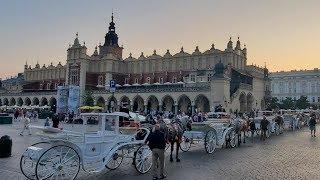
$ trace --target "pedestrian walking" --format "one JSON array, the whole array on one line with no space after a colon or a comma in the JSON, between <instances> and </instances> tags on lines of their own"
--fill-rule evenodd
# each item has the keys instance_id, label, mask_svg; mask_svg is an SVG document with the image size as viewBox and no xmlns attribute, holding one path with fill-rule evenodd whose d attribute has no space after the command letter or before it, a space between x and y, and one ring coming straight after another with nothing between
<instances>
[{"instance_id":1,"label":"pedestrian walking","mask_svg":"<svg viewBox=\"0 0 320 180\"><path fill-rule=\"evenodd\" d=\"M317 121L316 123L316 118L315 114L312 114L309 121L309 127L311 135L311 137L316 137L315 132L316 134L316 127Z\"/></svg>"},{"instance_id":2,"label":"pedestrian walking","mask_svg":"<svg viewBox=\"0 0 320 180\"><path fill-rule=\"evenodd\" d=\"M164 179L166 178L166 175L164 173L164 169L165 163L164 165L165 153L164 155L166 144L165 133L160 130L160 124L156 124L154 129L147 138L146 142L152 151L152 158L153 164L152 168L153 172L153 180ZM159 170L160 172L160 176L158 176L159 174Z\"/></svg>"},{"instance_id":3,"label":"pedestrian walking","mask_svg":"<svg viewBox=\"0 0 320 180\"><path fill-rule=\"evenodd\" d=\"M266 138L268 127L270 122L267 120L265 116L264 115L263 119L262 119L260 124L261 128L261 140L263 140L263 142Z\"/></svg>"},{"instance_id":4,"label":"pedestrian walking","mask_svg":"<svg viewBox=\"0 0 320 180\"><path fill-rule=\"evenodd\" d=\"M250 119L249 125L251 133L252 143L254 142L254 134L256 130L256 126L253 118L251 121Z\"/></svg>"},{"instance_id":5,"label":"pedestrian walking","mask_svg":"<svg viewBox=\"0 0 320 180\"><path fill-rule=\"evenodd\" d=\"M44 125L46 128L48 126L49 128L50 124L49 119L50 121L49 117L47 117Z\"/></svg>"},{"instance_id":6,"label":"pedestrian walking","mask_svg":"<svg viewBox=\"0 0 320 180\"><path fill-rule=\"evenodd\" d=\"M29 134L30 135L31 135L30 126L30 118L26 117L24 117L23 120L24 120L23 124L23 128L20 134L22 137L24 132L26 130L28 130Z\"/></svg>"},{"instance_id":7,"label":"pedestrian walking","mask_svg":"<svg viewBox=\"0 0 320 180\"><path fill-rule=\"evenodd\" d=\"M59 119L57 115L55 113L52 117L52 121L53 123L52 127L54 128L58 128L59 126Z\"/></svg>"}]
</instances>

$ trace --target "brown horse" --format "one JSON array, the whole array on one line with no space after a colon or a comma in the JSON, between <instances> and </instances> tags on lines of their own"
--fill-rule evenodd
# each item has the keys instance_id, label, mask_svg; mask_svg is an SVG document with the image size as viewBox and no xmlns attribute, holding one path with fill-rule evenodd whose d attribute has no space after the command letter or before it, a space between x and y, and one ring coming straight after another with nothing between
<instances>
[{"instance_id":1,"label":"brown horse","mask_svg":"<svg viewBox=\"0 0 320 180\"><path fill-rule=\"evenodd\" d=\"M181 161L179 157L180 143L181 145L183 134L187 129L187 127L190 127L191 122L188 117L184 117L180 119L176 119L172 121L168 119L167 118L164 122L163 119L160 123L161 125L161 129L163 129L166 135L166 138L169 143L171 147L170 156L170 162L173 162L173 156L174 146L176 143L176 162L180 162Z\"/></svg>"}]
</instances>

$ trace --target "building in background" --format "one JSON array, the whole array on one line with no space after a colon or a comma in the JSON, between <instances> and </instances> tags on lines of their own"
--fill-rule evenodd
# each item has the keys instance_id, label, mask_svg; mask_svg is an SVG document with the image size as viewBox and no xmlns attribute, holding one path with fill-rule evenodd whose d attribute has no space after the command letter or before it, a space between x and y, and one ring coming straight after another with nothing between
<instances>
[{"instance_id":1,"label":"building in background","mask_svg":"<svg viewBox=\"0 0 320 180\"><path fill-rule=\"evenodd\" d=\"M1 87L10 92L14 93L18 93L22 91L24 83L24 74L22 73L18 73L18 75L14 77L11 77L7 79L1 81Z\"/></svg>"},{"instance_id":2,"label":"building in background","mask_svg":"<svg viewBox=\"0 0 320 180\"><path fill-rule=\"evenodd\" d=\"M122 53L124 48L119 46L113 15L103 43L95 47L94 54L88 55L85 43L80 44L78 32L73 43L67 50L67 58L65 64L42 66L38 63L33 67L27 64L24 68L25 83L21 92L14 94L10 93L4 94L0 97L2 104L15 105L18 101L18 105L55 105L56 101L57 87L65 85L79 86L81 95L87 90L93 91L95 104L117 111L122 104L127 104L132 111L141 111L145 112L156 111L170 111L176 113L183 113L192 114L196 112L205 112L212 111L216 106L221 105L228 111L249 112L254 109L264 109L269 90L268 69L247 64L247 47L242 47L239 37L234 48L231 38L227 43L225 50L216 49L213 43L208 50L201 52L197 46L192 53L185 52L182 46L180 52L174 53L167 50L164 55L159 55L156 50L149 57L142 52L140 56L136 58L130 53L129 57L123 58ZM117 89L113 94L105 89L109 85L110 80L115 80Z\"/></svg>"},{"instance_id":3,"label":"building in background","mask_svg":"<svg viewBox=\"0 0 320 180\"><path fill-rule=\"evenodd\" d=\"M316 68L312 70L302 70L296 71L298 70L284 71L274 72L270 73L271 85L271 92L272 97L277 97L279 101L282 101L288 97L294 100L298 100L302 96L306 96L310 104L315 104L320 105L320 69Z\"/></svg>"}]
</instances>

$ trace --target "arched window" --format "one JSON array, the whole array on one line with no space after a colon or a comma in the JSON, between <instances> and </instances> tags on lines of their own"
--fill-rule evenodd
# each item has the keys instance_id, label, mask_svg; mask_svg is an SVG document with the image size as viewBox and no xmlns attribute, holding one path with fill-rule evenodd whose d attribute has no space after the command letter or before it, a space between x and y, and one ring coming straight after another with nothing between
<instances>
[{"instance_id":1,"label":"arched window","mask_svg":"<svg viewBox=\"0 0 320 180\"><path fill-rule=\"evenodd\" d=\"M128 78L125 78L125 84L128 84Z\"/></svg>"},{"instance_id":2,"label":"arched window","mask_svg":"<svg viewBox=\"0 0 320 180\"><path fill-rule=\"evenodd\" d=\"M139 82L138 78L135 78L135 84L138 84Z\"/></svg>"},{"instance_id":3,"label":"arched window","mask_svg":"<svg viewBox=\"0 0 320 180\"><path fill-rule=\"evenodd\" d=\"M163 77L160 77L159 79L159 83L162 84L163 84Z\"/></svg>"},{"instance_id":4,"label":"arched window","mask_svg":"<svg viewBox=\"0 0 320 180\"><path fill-rule=\"evenodd\" d=\"M177 83L177 79L178 78L174 77L173 76L172 83Z\"/></svg>"},{"instance_id":5,"label":"arched window","mask_svg":"<svg viewBox=\"0 0 320 180\"><path fill-rule=\"evenodd\" d=\"M103 76L101 75L99 76L98 77L98 84L99 86L103 86L104 82L103 84Z\"/></svg>"},{"instance_id":6,"label":"arched window","mask_svg":"<svg viewBox=\"0 0 320 180\"><path fill-rule=\"evenodd\" d=\"M149 85L151 81L150 77L147 77L147 82Z\"/></svg>"}]
</instances>

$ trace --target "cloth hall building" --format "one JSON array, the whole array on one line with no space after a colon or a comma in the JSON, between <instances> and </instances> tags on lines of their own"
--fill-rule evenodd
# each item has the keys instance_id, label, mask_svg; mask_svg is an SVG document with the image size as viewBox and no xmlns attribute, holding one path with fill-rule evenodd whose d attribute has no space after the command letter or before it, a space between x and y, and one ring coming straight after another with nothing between
<instances>
[{"instance_id":1,"label":"cloth hall building","mask_svg":"<svg viewBox=\"0 0 320 180\"><path fill-rule=\"evenodd\" d=\"M173 53L168 50L162 55L158 54L156 50L149 57L143 53L138 57L133 57L130 52L129 57L124 58L122 54L124 48L119 46L116 32L115 23L112 16L108 31L105 36L104 44L96 46L93 54L88 54L86 45L79 43L78 32L73 43L67 50L66 62L55 66L51 62L50 66L36 64L33 68L26 63L24 70L24 82L21 92L13 93L6 91L0 93L1 105L16 105L20 106L27 105L55 105L57 96L57 86L70 85L80 86L82 96L87 89L93 92L95 104L110 109L117 110L122 104L127 104L132 111L147 111L151 110L170 111L174 113L190 113L212 111L214 107L221 105L228 111L246 112L255 109L264 109L269 95L269 87L268 69L247 64L247 49L241 45L239 37L234 47L231 37L224 50L217 49L213 45L202 53L197 46L193 52L185 52L183 48L178 53ZM117 89L114 94L105 89L111 80L115 80Z\"/></svg>"}]
</instances>

